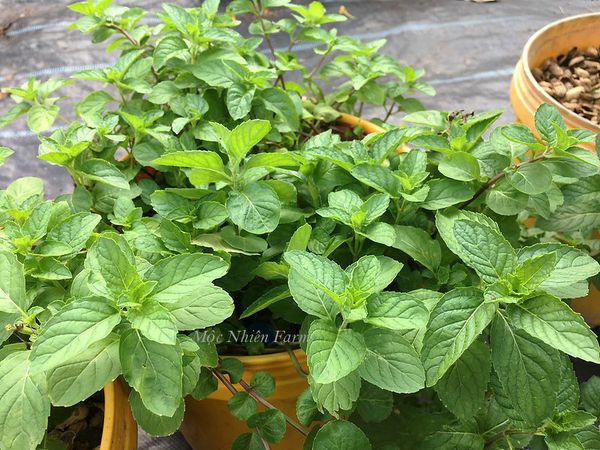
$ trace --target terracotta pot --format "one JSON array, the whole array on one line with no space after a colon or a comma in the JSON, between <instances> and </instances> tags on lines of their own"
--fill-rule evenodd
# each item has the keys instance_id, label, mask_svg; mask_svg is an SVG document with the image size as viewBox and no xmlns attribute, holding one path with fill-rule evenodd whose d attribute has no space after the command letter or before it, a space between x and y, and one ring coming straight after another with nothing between
<instances>
[{"instance_id":1,"label":"terracotta pot","mask_svg":"<svg viewBox=\"0 0 600 450\"><path fill-rule=\"evenodd\" d=\"M137 425L131 412L128 400L128 389L120 378L104 387L104 419L102 437L99 450L133 450L137 449L138 434Z\"/></svg>"},{"instance_id":2,"label":"terracotta pot","mask_svg":"<svg viewBox=\"0 0 600 450\"><path fill-rule=\"evenodd\" d=\"M534 130L534 115L538 106L543 103L548 103L557 107L561 113L568 127L588 129L596 133L600 131L600 127L566 108L542 89L533 76L531 68L539 67L549 58L563 54L573 47L584 48L600 45L600 13L590 13L571 17L557 21L546 26L537 32L527 41L520 59L515 69L510 88L510 100L518 121ZM593 144L588 144L586 148L593 149Z\"/></svg>"},{"instance_id":3,"label":"terracotta pot","mask_svg":"<svg viewBox=\"0 0 600 450\"><path fill-rule=\"evenodd\" d=\"M244 422L237 419L229 413L227 402L232 396L231 392L220 382L217 390L206 399L198 401L190 397L186 398L186 411L183 423L180 430L187 441L194 450L230 450L233 442L240 434L250 431ZM244 363L245 370L243 378L248 384L255 373L261 371L267 371L272 374L276 382L276 388L273 394L267 400L289 417L296 419L295 407L297 398L308 386L307 380L297 372L287 352L266 355L237 357ZM271 445L271 449L286 450L294 450L303 448L304 436L289 426L282 442ZM301 350L296 350L295 355L302 366L306 369L306 354Z\"/></svg>"}]
</instances>

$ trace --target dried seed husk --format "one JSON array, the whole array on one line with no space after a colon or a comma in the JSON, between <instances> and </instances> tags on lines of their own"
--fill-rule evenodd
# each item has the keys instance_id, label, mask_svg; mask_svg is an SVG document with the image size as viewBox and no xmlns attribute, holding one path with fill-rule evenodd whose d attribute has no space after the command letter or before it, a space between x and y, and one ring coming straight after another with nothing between
<instances>
[{"instance_id":1,"label":"dried seed husk","mask_svg":"<svg viewBox=\"0 0 600 450\"><path fill-rule=\"evenodd\" d=\"M581 55L573 58L569 61L568 66L570 66L570 67L580 63L580 62L584 61L585 57Z\"/></svg>"},{"instance_id":2,"label":"dried seed husk","mask_svg":"<svg viewBox=\"0 0 600 450\"><path fill-rule=\"evenodd\" d=\"M580 50L573 46L567 53L545 60L540 67L532 69L532 74L542 89L560 102L568 109L597 124L600 117L600 47L591 47Z\"/></svg>"}]
</instances>

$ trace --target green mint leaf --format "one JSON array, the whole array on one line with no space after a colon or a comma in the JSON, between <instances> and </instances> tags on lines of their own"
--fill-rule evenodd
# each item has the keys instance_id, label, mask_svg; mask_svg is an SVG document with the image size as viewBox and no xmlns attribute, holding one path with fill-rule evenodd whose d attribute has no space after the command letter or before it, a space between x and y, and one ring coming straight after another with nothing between
<instances>
[{"instance_id":1,"label":"green mint leaf","mask_svg":"<svg viewBox=\"0 0 600 450\"><path fill-rule=\"evenodd\" d=\"M220 235L224 242L233 248L249 254L259 254L265 251L268 245L267 241L260 237L253 235L249 235L243 232L237 233L234 228L230 226L226 226L221 229Z\"/></svg>"},{"instance_id":2,"label":"green mint leaf","mask_svg":"<svg viewBox=\"0 0 600 450\"><path fill-rule=\"evenodd\" d=\"M59 107L55 105L46 105L34 104L27 112L27 124L31 131L37 134L47 130L52 127L59 112Z\"/></svg>"},{"instance_id":3,"label":"green mint leaf","mask_svg":"<svg viewBox=\"0 0 600 450\"><path fill-rule=\"evenodd\" d=\"M312 377L318 382L324 384L330 383L340 379L356 369L364 360L366 351L365 342L362 336L357 332L348 328L338 329L331 321L319 319L312 322L309 331L307 348L308 364Z\"/></svg>"},{"instance_id":4,"label":"green mint leaf","mask_svg":"<svg viewBox=\"0 0 600 450\"><path fill-rule=\"evenodd\" d=\"M543 140L547 142L550 146L554 146L557 141L556 131L554 128L553 124L557 125L562 129L566 128L565 123L560 113L557 108L547 103L542 103L535 112L534 124L537 131Z\"/></svg>"},{"instance_id":5,"label":"green mint leaf","mask_svg":"<svg viewBox=\"0 0 600 450\"><path fill-rule=\"evenodd\" d=\"M229 375L233 383L238 383L242 378L244 374L245 369L243 363L238 359L233 357L223 359L220 365L221 370Z\"/></svg>"},{"instance_id":6,"label":"green mint leaf","mask_svg":"<svg viewBox=\"0 0 600 450\"><path fill-rule=\"evenodd\" d=\"M378 423L383 421L391 415L393 407L394 399L393 393L366 382L361 385L360 395L356 405L356 410L363 420L368 423Z\"/></svg>"},{"instance_id":7,"label":"green mint leaf","mask_svg":"<svg viewBox=\"0 0 600 450\"><path fill-rule=\"evenodd\" d=\"M256 88L253 86L248 86L243 83L239 83L235 82L227 89L226 103L230 116L235 120L243 119L250 112Z\"/></svg>"},{"instance_id":8,"label":"green mint leaf","mask_svg":"<svg viewBox=\"0 0 600 450\"><path fill-rule=\"evenodd\" d=\"M502 133L505 138L513 142L526 145L532 150L540 150L544 148L537 140L531 131L527 126L520 124L513 124L502 127Z\"/></svg>"},{"instance_id":9,"label":"green mint leaf","mask_svg":"<svg viewBox=\"0 0 600 450\"><path fill-rule=\"evenodd\" d=\"M166 247L173 252L182 253L193 251L191 243L191 236L189 233L182 231L179 226L167 219L162 219L159 229L161 238Z\"/></svg>"},{"instance_id":10,"label":"green mint leaf","mask_svg":"<svg viewBox=\"0 0 600 450\"><path fill-rule=\"evenodd\" d=\"M529 425L536 426L552 415L555 404L560 374L560 360L558 352L541 341L528 335L524 331L511 327L502 314L497 314L492 324L491 335L492 362L504 392L519 416Z\"/></svg>"},{"instance_id":11,"label":"green mint leaf","mask_svg":"<svg viewBox=\"0 0 600 450\"><path fill-rule=\"evenodd\" d=\"M585 382L581 384L581 406L587 411L597 416L600 415L600 377L596 376L593 376Z\"/></svg>"},{"instance_id":12,"label":"green mint leaf","mask_svg":"<svg viewBox=\"0 0 600 450\"><path fill-rule=\"evenodd\" d=\"M192 253L172 256L161 260L148 270L145 274L145 280L157 282L151 294L154 299L164 304L177 302L184 296L198 294L198 285L203 286L226 274L229 267L225 261L217 256L200 253Z\"/></svg>"},{"instance_id":13,"label":"green mint leaf","mask_svg":"<svg viewBox=\"0 0 600 450\"><path fill-rule=\"evenodd\" d=\"M561 373L558 391L557 392L557 399L556 407L559 412L578 409L580 396L580 389L578 381L570 359L565 355L561 355L562 362L561 367Z\"/></svg>"},{"instance_id":14,"label":"green mint leaf","mask_svg":"<svg viewBox=\"0 0 600 450\"><path fill-rule=\"evenodd\" d=\"M265 89L260 92L260 97L263 102L266 109L272 112L284 122L291 131L298 130L300 126L300 112L294 103L290 96L290 92L282 90L283 89L273 87Z\"/></svg>"},{"instance_id":15,"label":"green mint leaf","mask_svg":"<svg viewBox=\"0 0 600 450\"><path fill-rule=\"evenodd\" d=\"M600 265L586 253L573 247L557 243L540 243L527 247L520 248L518 254L518 259L520 263L530 258L553 252L556 254L556 261L554 269L548 277L540 284L539 288L551 294L562 297L563 290L581 281L584 281L600 272Z\"/></svg>"},{"instance_id":16,"label":"green mint leaf","mask_svg":"<svg viewBox=\"0 0 600 450\"><path fill-rule=\"evenodd\" d=\"M532 336L557 349L572 356L595 363L600 363L600 347L596 336L590 329L581 316L571 310L569 306L560 299L547 295L542 295L508 307L508 317L513 325L523 330Z\"/></svg>"},{"instance_id":17,"label":"green mint leaf","mask_svg":"<svg viewBox=\"0 0 600 450\"><path fill-rule=\"evenodd\" d=\"M416 298L409 293L391 292L383 292L372 294L367 301L367 312L368 316L366 322L379 327L395 330L404 330L421 328L425 326L429 319L429 311L420 300Z\"/></svg>"},{"instance_id":18,"label":"green mint leaf","mask_svg":"<svg viewBox=\"0 0 600 450\"><path fill-rule=\"evenodd\" d=\"M132 389L129 395L129 404L136 423L147 433L152 436L158 437L171 435L179 429L183 420L185 407L182 399L179 406L173 415L158 415L146 408L139 393Z\"/></svg>"},{"instance_id":19,"label":"green mint leaf","mask_svg":"<svg viewBox=\"0 0 600 450\"><path fill-rule=\"evenodd\" d=\"M172 417L180 406L182 393L182 354L178 345L170 345L160 344L145 338L138 330L128 330L121 337L119 352L123 375L128 384L139 393L144 407L157 415Z\"/></svg>"},{"instance_id":20,"label":"green mint leaf","mask_svg":"<svg viewBox=\"0 0 600 450\"><path fill-rule=\"evenodd\" d=\"M553 424L559 431L574 431L586 428L593 427L596 421L596 415L583 411L567 411L557 414L553 418Z\"/></svg>"},{"instance_id":21,"label":"green mint leaf","mask_svg":"<svg viewBox=\"0 0 600 450\"><path fill-rule=\"evenodd\" d=\"M170 59L185 56L189 51L185 42L185 41L178 36L166 36L158 42L153 52L153 65L156 70L160 70Z\"/></svg>"},{"instance_id":22,"label":"green mint leaf","mask_svg":"<svg viewBox=\"0 0 600 450\"><path fill-rule=\"evenodd\" d=\"M262 437L269 443L278 443L283 439L286 429L286 420L284 414L280 411L276 409L269 409L265 411L255 414L248 419L247 422L248 427L258 429Z\"/></svg>"},{"instance_id":23,"label":"green mint leaf","mask_svg":"<svg viewBox=\"0 0 600 450\"><path fill-rule=\"evenodd\" d=\"M257 412L257 405L256 401L248 393L244 392L238 392L228 400L228 408L230 413L235 417L240 420L246 421L248 419Z\"/></svg>"},{"instance_id":24,"label":"green mint leaf","mask_svg":"<svg viewBox=\"0 0 600 450\"><path fill-rule=\"evenodd\" d=\"M73 215L66 218L51 228L46 238L48 242L56 242L64 244L71 248L71 252L77 252L83 248L102 218L98 215L81 212Z\"/></svg>"},{"instance_id":25,"label":"green mint leaf","mask_svg":"<svg viewBox=\"0 0 600 450\"><path fill-rule=\"evenodd\" d=\"M461 151L445 155L438 165L438 170L444 175L452 179L462 181L469 181L478 179L480 176L480 168L479 163L475 157L468 153Z\"/></svg>"},{"instance_id":26,"label":"green mint leaf","mask_svg":"<svg viewBox=\"0 0 600 450\"><path fill-rule=\"evenodd\" d=\"M467 131L467 138L469 142L468 149L479 143L479 140L486 130L501 116L503 111L499 110L486 111L488 112L477 113L467 119L463 126Z\"/></svg>"},{"instance_id":27,"label":"green mint leaf","mask_svg":"<svg viewBox=\"0 0 600 450\"><path fill-rule=\"evenodd\" d=\"M168 153L153 161L153 164L174 167L193 168L188 174L191 183L196 186L200 186L212 183L222 182L228 184L232 182L230 176L227 172L221 158L217 153L209 151L202 151L181 151Z\"/></svg>"},{"instance_id":28,"label":"green mint leaf","mask_svg":"<svg viewBox=\"0 0 600 450\"><path fill-rule=\"evenodd\" d=\"M191 395L195 400L202 400L206 398L211 394L217 390L219 384L218 380L209 369L203 367L200 372L196 387L192 390Z\"/></svg>"},{"instance_id":29,"label":"green mint leaf","mask_svg":"<svg viewBox=\"0 0 600 450\"><path fill-rule=\"evenodd\" d=\"M396 233L393 226L389 224L382 222L375 222L370 225L363 230L365 231L356 231L360 235L365 237L372 241L389 247L393 245L396 237Z\"/></svg>"},{"instance_id":30,"label":"green mint leaf","mask_svg":"<svg viewBox=\"0 0 600 450\"><path fill-rule=\"evenodd\" d=\"M141 306L129 309L127 317L133 328L140 331L145 337L156 342L171 345L176 344L177 330L175 323L175 319L168 310L154 299L150 298L144 300Z\"/></svg>"},{"instance_id":31,"label":"green mint leaf","mask_svg":"<svg viewBox=\"0 0 600 450\"><path fill-rule=\"evenodd\" d=\"M263 182L254 182L244 186L240 191L233 191L230 193L226 203L226 207L232 222L248 232L255 234L260 234L272 232L279 224L281 212L281 203L275 191L267 184Z\"/></svg>"},{"instance_id":32,"label":"green mint leaf","mask_svg":"<svg viewBox=\"0 0 600 450\"><path fill-rule=\"evenodd\" d=\"M358 293L367 295L377 290L378 278L381 272L381 266L378 258L373 255L365 255L346 269L350 280L348 288L354 290Z\"/></svg>"},{"instance_id":33,"label":"green mint leaf","mask_svg":"<svg viewBox=\"0 0 600 450\"><path fill-rule=\"evenodd\" d=\"M38 371L48 370L61 365L76 355L82 352L95 342L106 338L121 321L120 313L102 298L94 297L82 300L76 300L68 304L55 315L46 323L42 332L38 338L33 344L31 357L32 369Z\"/></svg>"},{"instance_id":34,"label":"green mint leaf","mask_svg":"<svg viewBox=\"0 0 600 450\"><path fill-rule=\"evenodd\" d=\"M458 417L464 420L472 418L485 405L485 395L488 388L491 367L490 350L482 341L475 341L437 383L435 389L445 406Z\"/></svg>"},{"instance_id":35,"label":"green mint leaf","mask_svg":"<svg viewBox=\"0 0 600 450\"><path fill-rule=\"evenodd\" d=\"M600 175L584 178L575 183L564 186L561 190L564 199L562 204L546 218L539 217L535 225L545 230L570 233L580 231L586 232L600 227L600 210L597 200L597 196L600 191Z\"/></svg>"},{"instance_id":36,"label":"green mint leaf","mask_svg":"<svg viewBox=\"0 0 600 450\"><path fill-rule=\"evenodd\" d=\"M392 247L399 249L430 270L435 273L439 267L441 260L441 249L439 243L435 240L424 230L410 226L402 226L398 225L394 227L396 233L396 237Z\"/></svg>"},{"instance_id":37,"label":"green mint leaf","mask_svg":"<svg viewBox=\"0 0 600 450\"><path fill-rule=\"evenodd\" d=\"M58 366L48 372L48 393L53 405L69 407L83 401L112 381L122 372L119 360L119 340L116 335L112 334L107 337L90 345L87 349L66 361L63 365Z\"/></svg>"},{"instance_id":38,"label":"green mint leaf","mask_svg":"<svg viewBox=\"0 0 600 450\"><path fill-rule=\"evenodd\" d=\"M386 132L376 139L370 149L374 160L381 162L387 158L391 152L395 151L399 147L403 141L407 130L401 128L397 128Z\"/></svg>"},{"instance_id":39,"label":"green mint leaf","mask_svg":"<svg viewBox=\"0 0 600 450\"><path fill-rule=\"evenodd\" d=\"M320 429L315 436L313 444L313 449L326 450L371 450L371 445L368 439L362 430L352 423L347 421L339 420L330 421Z\"/></svg>"},{"instance_id":40,"label":"green mint leaf","mask_svg":"<svg viewBox=\"0 0 600 450\"><path fill-rule=\"evenodd\" d=\"M497 280L504 278L515 269L517 262L515 251L510 244L500 233L493 229L474 221L459 220L454 223L454 237L460 249L457 255L469 266L476 270L484 282L488 283L492 283Z\"/></svg>"},{"instance_id":41,"label":"green mint leaf","mask_svg":"<svg viewBox=\"0 0 600 450\"><path fill-rule=\"evenodd\" d=\"M530 197L514 188L505 177L491 189L488 192L486 199L487 206L494 212L500 215L510 216L518 214L527 207Z\"/></svg>"},{"instance_id":42,"label":"green mint leaf","mask_svg":"<svg viewBox=\"0 0 600 450\"><path fill-rule=\"evenodd\" d=\"M245 309L240 316L240 320L246 318L258 312L267 308L273 304L287 298L292 297L287 285L279 285L281 286L276 286L266 292L262 295Z\"/></svg>"},{"instance_id":43,"label":"green mint leaf","mask_svg":"<svg viewBox=\"0 0 600 450\"><path fill-rule=\"evenodd\" d=\"M296 404L296 416L301 424L305 426L309 426L313 421L318 419L320 415L316 402L313 398L312 393L310 388L308 388L299 395Z\"/></svg>"},{"instance_id":44,"label":"green mint leaf","mask_svg":"<svg viewBox=\"0 0 600 450\"><path fill-rule=\"evenodd\" d=\"M92 291L99 295L107 295L116 300L127 294L133 295L134 290L142 284L135 265L135 258L131 249L126 241L119 235L114 234L109 237L105 236L100 237L89 250L85 262L85 266L90 272L91 277L88 283Z\"/></svg>"},{"instance_id":45,"label":"green mint leaf","mask_svg":"<svg viewBox=\"0 0 600 450\"><path fill-rule=\"evenodd\" d=\"M192 151L181 151L169 152L154 160L153 164L172 167L199 168L211 169L217 172L224 173L225 170L223 162L220 155L211 151L196 150Z\"/></svg>"},{"instance_id":46,"label":"green mint leaf","mask_svg":"<svg viewBox=\"0 0 600 450\"><path fill-rule=\"evenodd\" d=\"M600 431L595 427L588 427L587 429L581 430L576 432L575 435L579 441L582 445L584 449L591 449L595 450L600 448Z\"/></svg>"},{"instance_id":47,"label":"green mint leaf","mask_svg":"<svg viewBox=\"0 0 600 450\"><path fill-rule=\"evenodd\" d=\"M549 434L544 437L544 441L548 447L548 450L586 450L576 436L570 433L566 432L562 432L557 434Z\"/></svg>"},{"instance_id":48,"label":"green mint leaf","mask_svg":"<svg viewBox=\"0 0 600 450\"><path fill-rule=\"evenodd\" d=\"M162 81L153 86L147 97L148 101L154 104L162 105L167 103L173 99L181 95L181 92L177 85L174 81L168 80L166 81Z\"/></svg>"},{"instance_id":49,"label":"green mint leaf","mask_svg":"<svg viewBox=\"0 0 600 450\"><path fill-rule=\"evenodd\" d=\"M437 210L449 207L466 201L471 199L475 193L475 188L473 185L455 180L445 179L433 179L427 183L429 190L422 207L428 210Z\"/></svg>"},{"instance_id":50,"label":"green mint leaf","mask_svg":"<svg viewBox=\"0 0 600 450\"><path fill-rule=\"evenodd\" d=\"M548 278L555 268L556 260L556 253L552 252L553 253L542 254L525 260L517 265L514 271L513 275L520 283L520 285L527 289L531 290L535 289Z\"/></svg>"},{"instance_id":51,"label":"green mint leaf","mask_svg":"<svg viewBox=\"0 0 600 450\"><path fill-rule=\"evenodd\" d=\"M48 257L48 258L43 257L36 261L28 261L27 268L28 271L33 278L51 281L72 279L72 274L65 264L53 258Z\"/></svg>"},{"instance_id":52,"label":"green mint leaf","mask_svg":"<svg viewBox=\"0 0 600 450\"><path fill-rule=\"evenodd\" d=\"M41 200L44 192L44 181L39 178L33 177L24 177L16 180L7 187L5 192L8 198L12 200L14 205L24 208L30 208L26 204L27 201L31 202Z\"/></svg>"},{"instance_id":53,"label":"green mint leaf","mask_svg":"<svg viewBox=\"0 0 600 450\"><path fill-rule=\"evenodd\" d=\"M22 228L24 233L32 237L33 240L38 240L45 236L52 217L53 206L52 203L47 202L41 204L34 208L30 215L24 223Z\"/></svg>"},{"instance_id":54,"label":"green mint leaf","mask_svg":"<svg viewBox=\"0 0 600 450\"><path fill-rule=\"evenodd\" d=\"M357 371L354 371L334 382L325 384L317 383L310 374L308 378L312 395L320 411L324 410L333 415L343 411L351 410L353 404L359 396L361 385L361 379Z\"/></svg>"},{"instance_id":55,"label":"green mint leaf","mask_svg":"<svg viewBox=\"0 0 600 450\"><path fill-rule=\"evenodd\" d=\"M498 225L489 217L483 214L462 210L455 208L450 208L443 211L438 211L436 214L436 227L445 244L453 253L458 255L462 251L462 247L456 240L454 232L454 224L460 220L464 220L475 221L492 229L500 233Z\"/></svg>"},{"instance_id":56,"label":"green mint leaf","mask_svg":"<svg viewBox=\"0 0 600 450\"><path fill-rule=\"evenodd\" d=\"M284 258L291 268L288 277L288 284L292 296L300 308L307 313L325 319L333 319L339 312L338 302L341 302L340 296L344 293L348 283L348 278L345 272L334 262L326 258L306 252L292 251L285 253Z\"/></svg>"},{"instance_id":57,"label":"green mint leaf","mask_svg":"<svg viewBox=\"0 0 600 450\"><path fill-rule=\"evenodd\" d=\"M241 82L247 71L245 67L240 64L230 60L209 60L196 63L195 65L190 67L192 74L197 78L208 84L209 86L227 88L234 84L234 83Z\"/></svg>"},{"instance_id":58,"label":"green mint leaf","mask_svg":"<svg viewBox=\"0 0 600 450\"><path fill-rule=\"evenodd\" d=\"M180 295L175 301L170 301L164 305L174 320L174 325L180 330L190 330L207 328L219 324L231 316L234 310L234 305L233 300L227 292L221 288L210 284L196 284L194 288L194 292Z\"/></svg>"},{"instance_id":59,"label":"green mint leaf","mask_svg":"<svg viewBox=\"0 0 600 450\"><path fill-rule=\"evenodd\" d=\"M255 119L244 122L233 129L227 138L225 145L228 154L232 160L239 163L253 147L259 143L271 130L271 126L270 121Z\"/></svg>"},{"instance_id":60,"label":"green mint leaf","mask_svg":"<svg viewBox=\"0 0 600 450\"><path fill-rule=\"evenodd\" d=\"M399 393L407 393L416 392L425 386L425 374L418 354L409 342L397 332L373 327L363 333L366 349L366 355L359 369L360 376L368 382L388 391Z\"/></svg>"},{"instance_id":61,"label":"green mint leaf","mask_svg":"<svg viewBox=\"0 0 600 450\"><path fill-rule=\"evenodd\" d=\"M87 178L94 181L112 186L119 189L128 190L130 189L129 180L125 177L124 173L113 164L101 159L90 159L83 162L77 169Z\"/></svg>"},{"instance_id":62,"label":"green mint leaf","mask_svg":"<svg viewBox=\"0 0 600 450\"><path fill-rule=\"evenodd\" d=\"M508 179L511 185L520 192L530 195L537 195L548 191L552 186L552 172L541 162L525 164L509 174Z\"/></svg>"},{"instance_id":63,"label":"green mint leaf","mask_svg":"<svg viewBox=\"0 0 600 450\"><path fill-rule=\"evenodd\" d=\"M328 195L328 202L330 207L341 210L351 213L359 209L363 204L361 197L356 193L350 190L346 189L332 192Z\"/></svg>"},{"instance_id":64,"label":"green mint leaf","mask_svg":"<svg viewBox=\"0 0 600 450\"><path fill-rule=\"evenodd\" d=\"M232 450L265 450L265 446L263 440L258 432L254 432L250 433L244 433L238 436L235 440L232 445Z\"/></svg>"},{"instance_id":65,"label":"green mint leaf","mask_svg":"<svg viewBox=\"0 0 600 450\"><path fill-rule=\"evenodd\" d=\"M448 138L444 136L441 136L434 132L430 133L420 134L410 141L413 145L441 153L446 154L450 153L452 150L448 141Z\"/></svg>"},{"instance_id":66,"label":"green mint leaf","mask_svg":"<svg viewBox=\"0 0 600 450\"><path fill-rule=\"evenodd\" d=\"M191 221L195 216L195 206L193 202L175 193L167 191L154 191L150 197L150 203L153 209L162 217L174 221L187 222Z\"/></svg>"},{"instance_id":67,"label":"green mint leaf","mask_svg":"<svg viewBox=\"0 0 600 450\"><path fill-rule=\"evenodd\" d=\"M382 291L392 283L396 278L403 267L403 264L389 257L378 255L377 258L379 262L380 266L380 272L376 280L375 287L374 286L375 291Z\"/></svg>"},{"instance_id":68,"label":"green mint leaf","mask_svg":"<svg viewBox=\"0 0 600 450\"><path fill-rule=\"evenodd\" d=\"M429 323L425 335L421 355L427 378L427 386L433 386L461 356L465 352L491 321L498 307L494 304L485 302L482 292L475 288L467 287L465 288L457 288L445 294L439 301L431 312Z\"/></svg>"},{"instance_id":69,"label":"green mint leaf","mask_svg":"<svg viewBox=\"0 0 600 450\"><path fill-rule=\"evenodd\" d=\"M276 385L273 376L269 372L265 371L259 371L254 374L250 382L250 386L262 397L269 397L275 390Z\"/></svg>"},{"instance_id":70,"label":"green mint leaf","mask_svg":"<svg viewBox=\"0 0 600 450\"><path fill-rule=\"evenodd\" d=\"M351 169L352 176L361 182L375 189L380 192L387 194L393 198L398 198L402 189L400 182L392 173L390 169L382 166L363 164L359 164Z\"/></svg>"},{"instance_id":71,"label":"green mint leaf","mask_svg":"<svg viewBox=\"0 0 600 450\"><path fill-rule=\"evenodd\" d=\"M269 168L284 167L297 167L303 163L305 159L297 153L289 151L278 151L274 153L260 153L251 155L245 163L244 166L244 170L263 167Z\"/></svg>"},{"instance_id":72,"label":"green mint leaf","mask_svg":"<svg viewBox=\"0 0 600 450\"><path fill-rule=\"evenodd\" d=\"M403 121L427 127L437 131L445 130L448 122L448 113L431 110L427 110L425 111L419 111L414 113L408 114L402 119Z\"/></svg>"},{"instance_id":73,"label":"green mint leaf","mask_svg":"<svg viewBox=\"0 0 600 450\"><path fill-rule=\"evenodd\" d=\"M192 352L188 352L184 350L184 355L182 360L183 364L182 391L182 395L186 396L192 393L197 385L202 368L202 363L199 356ZM182 348L190 342L181 338L180 343Z\"/></svg>"},{"instance_id":74,"label":"green mint leaf","mask_svg":"<svg viewBox=\"0 0 600 450\"><path fill-rule=\"evenodd\" d=\"M479 450L483 449L485 445L485 441L483 437L477 433L466 431L458 431L450 429L451 430L437 431L425 439L424 448L440 450L449 450L460 449Z\"/></svg>"},{"instance_id":75,"label":"green mint leaf","mask_svg":"<svg viewBox=\"0 0 600 450\"><path fill-rule=\"evenodd\" d=\"M304 251L306 250L311 236L312 228L310 224L306 223L298 228L296 230L291 237L286 248L286 251L294 251L292 250Z\"/></svg>"},{"instance_id":76,"label":"green mint leaf","mask_svg":"<svg viewBox=\"0 0 600 450\"><path fill-rule=\"evenodd\" d=\"M44 437L51 405L46 392L46 382L44 374L34 374L31 369L30 352L26 351L18 351L10 354L0 361L0 401L0 447L10 449L35 450Z\"/></svg>"},{"instance_id":77,"label":"green mint leaf","mask_svg":"<svg viewBox=\"0 0 600 450\"><path fill-rule=\"evenodd\" d=\"M390 199L388 195L384 194L373 194L360 206L360 210L364 212L363 225L366 226L370 224L376 220L384 214L388 210L389 204Z\"/></svg>"},{"instance_id":78,"label":"green mint leaf","mask_svg":"<svg viewBox=\"0 0 600 450\"><path fill-rule=\"evenodd\" d=\"M26 113L31 109L31 105L26 102L21 102L23 103L18 103L11 107L4 115L0 117L0 128L2 128L14 121L18 117Z\"/></svg>"},{"instance_id":79,"label":"green mint leaf","mask_svg":"<svg viewBox=\"0 0 600 450\"><path fill-rule=\"evenodd\" d=\"M19 317L26 316L26 312L31 303L31 299L26 296L24 268L15 255L11 253L2 251L0 254L0 319L3 324L13 324ZM3 328L0 331L0 344L10 336L11 332Z\"/></svg>"},{"instance_id":80,"label":"green mint leaf","mask_svg":"<svg viewBox=\"0 0 600 450\"><path fill-rule=\"evenodd\" d=\"M194 228L201 230L209 230L223 223L229 216L225 207L225 206L217 202L208 201L203 203L198 207L196 219L193 224Z\"/></svg>"}]
</instances>

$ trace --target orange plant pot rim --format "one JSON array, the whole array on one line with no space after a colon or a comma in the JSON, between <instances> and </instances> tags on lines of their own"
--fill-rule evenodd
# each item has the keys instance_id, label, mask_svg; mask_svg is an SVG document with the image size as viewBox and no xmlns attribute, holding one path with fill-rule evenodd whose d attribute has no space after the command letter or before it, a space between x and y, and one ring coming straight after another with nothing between
<instances>
[{"instance_id":1,"label":"orange plant pot rim","mask_svg":"<svg viewBox=\"0 0 600 450\"><path fill-rule=\"evenodd\" d=\"M352 127L357 126L363 129L367 134L374 133L381 133L386 131L385 129L369 121L350 114L344 113L340 113L340 117L336 120L340 123ZM396 150L399 153L408 152L411 149L405 144L404 144Z\"/></svg>"},{"instance_id":2,"label":"orange plant pot rim","mask_svg":"<svg viewBox=\"0 0 600 450\"><path fill-rule=\"evenodd\" d=\"M277 364L284 363L286 364L290 362L290 356L284 349L280 352L276 352L267 354L238 356L234 355L223 355L223 359L230 358L234 358L240 360L246 367L259 366L267 364ZM298 359L302 359L305 357L305 353L302 349L299 348L292 351Z\"/></svg>"}]
</instances>

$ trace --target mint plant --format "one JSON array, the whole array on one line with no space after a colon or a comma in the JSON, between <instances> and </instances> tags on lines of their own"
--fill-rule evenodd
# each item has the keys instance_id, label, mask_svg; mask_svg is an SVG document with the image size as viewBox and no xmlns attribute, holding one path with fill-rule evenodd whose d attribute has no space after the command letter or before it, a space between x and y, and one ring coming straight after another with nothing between
<instances>
[{"instance_id":1,"label":"mint plant","mask_svg":"<svg viewBox=\"0 0 600 450\"><path fill-rule=\"evenodd\" d=\"M536 134L522 125L506 125L490 130L500 111L472 114L424 111L411 92L434 93L421 79L423 72L402 65L381 53L383 42L361 43L326 26L347 19L343 14L329 14L318 1L302 7L285 0L235 0L222 9L215 0L190 9L164 4L157 27L144 24L145 11L91 0L69 6L82 15L73 26L120 54L110 68L82 71L72 77L102 84L78 103L73 111L61 112L58 91L72 81L29 81L25 87L7 89L17 104L0 122L3 126L23 114L40 139L39 158L68 170L75 184L73 192L45 202L41 180L24 177L0 192L0 357L0 447L34 449L42 442L52 408L76 405L121 375L131 389L129 400L134 417L142 428L156 437L174 433L183 420L187 395L201 401L222 385L233 395L227 404L235 420L245 421L250 431L236 438L233 449L267 449L290 433L303 433L307 449L432 449L595 448L599 443L596 378L579 387L569 357L600 364L597 336L569 306L570 299L587 295L588 279L600 273L600 267L582 242L597 224L589 212L598 193L599 156L579 147L596 139L594 133L567 129L555 108L542 104L536 115ZM268 401L278 382L266 371L244 380L244 366L235 356L285 351L309 387L298 399L295 415ZM387 131L368 135L336 121L342 112L360 115L366 105L381 107L377 121ZM249 343L226 338L257 329L262 333L307 336L298 343L274 338ZM306 68L294 48L311 46L320 57L315 67ZM308 356L307 375L293 353L299 346ZM407 112L400 127L384 123L398 111ZM275 48L274 34L288 35L287 48ZM527 217L537 217L535 229L520 225ZM238 18L252 18L242 34ZM0 147L0 163L12 153ZM561 234L558 241L539 230Z\"/></svg>"}]
</instances>

